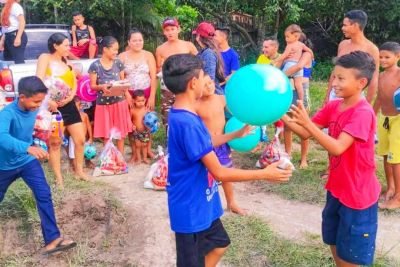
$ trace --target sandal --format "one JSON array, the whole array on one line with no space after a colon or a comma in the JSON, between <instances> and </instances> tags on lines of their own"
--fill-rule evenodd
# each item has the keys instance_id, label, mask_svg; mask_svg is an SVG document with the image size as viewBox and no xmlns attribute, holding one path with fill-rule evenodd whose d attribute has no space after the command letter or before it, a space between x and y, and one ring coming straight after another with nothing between
<instances>
[{"instance_id":1,"label":"sandal","mask_svg":"<svg viewBox=\"0 0 400 267\"><path fill-rule=\"evenodd\" d=\"M72 241L71 243L67 244L63 244L64 241L66 241L62 238L60 238L60 239L55 247L52 249L47 250L42 253L44 255L51 255L57 252L59 252L67 250L72 248L76 246L77 244L76 242Z\"/></svg>"}]
</instances>

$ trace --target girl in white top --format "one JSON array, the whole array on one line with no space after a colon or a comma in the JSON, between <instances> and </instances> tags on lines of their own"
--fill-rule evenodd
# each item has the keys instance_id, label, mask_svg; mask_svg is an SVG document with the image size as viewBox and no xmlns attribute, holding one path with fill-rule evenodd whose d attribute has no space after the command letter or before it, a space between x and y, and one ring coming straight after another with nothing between
<instances>
[{"instance_id":1,"label":"girl in white top","mask_svg":"<svg viewBox=\"0 0 400 267\"><path fill-rule=\"evenodd\" d=\"M5 5L1 13L1 21L2 31L3 35L1 36L0 45L0 51L4 51L4 60L13 60L16 64L20 64L24 63L24 56L26 45L28 41L26 34L24 31L25 27L25 21L24 12L19 0L0 0L0 3L4 3Z\"/></svg>"},{"instance_id":2,"label":"girl in white top","mask_svg":"<svg viewBox=\"0 0 400 267\"><path fill-rule=\"evenodd\" d=\"M144 90L146 95L147 103L147 107L149 110L153 110L155 105L155 99L157 83L156 70L156 62L154 57L152 53L147 51L143 49L144 42L142 33L138 29L134 29L129 32L128 39L128 49L124 52L119 55L120 60L124 63L126 77L132 85L130 92L133 93L134 90Z\"/></svg>"}]
</instances>

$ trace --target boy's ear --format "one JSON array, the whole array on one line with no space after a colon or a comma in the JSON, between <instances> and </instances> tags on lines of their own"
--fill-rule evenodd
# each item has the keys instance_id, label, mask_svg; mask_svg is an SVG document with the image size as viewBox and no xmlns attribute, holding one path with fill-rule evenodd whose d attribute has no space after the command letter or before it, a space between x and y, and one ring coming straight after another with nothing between
<instances>
[{"instance_id":1,"label":"boy's ear","mask_svg":"<svg viewBox=\"0 0 400 267\"><path fill-rule=\"evenodd\" d=\"M359 79L359 84L361 88L361 90L362 90L367 87L368 83L368 79L364 77Z\"/></svg>"}]
</instances>

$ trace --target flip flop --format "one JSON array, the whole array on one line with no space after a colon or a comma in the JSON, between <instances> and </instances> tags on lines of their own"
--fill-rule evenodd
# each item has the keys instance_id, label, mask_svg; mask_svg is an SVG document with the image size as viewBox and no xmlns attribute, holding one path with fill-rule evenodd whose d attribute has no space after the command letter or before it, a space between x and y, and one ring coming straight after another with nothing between
<instances>
[{"instance_id":1,"label":"flip flop","mask_svg":"<svg viewBox=\"0 0 400 267\"><path fill-rule=\"evenodd\" d=\"M75 242L74 241L68 244L63 245L62 243L65 241L62 237L57 244L55 248L48 250L42 253L44 255L51 255L57 252L59 252L67 250L72 248L76 246L78 244Z\"/></svg>"}]
</instances>

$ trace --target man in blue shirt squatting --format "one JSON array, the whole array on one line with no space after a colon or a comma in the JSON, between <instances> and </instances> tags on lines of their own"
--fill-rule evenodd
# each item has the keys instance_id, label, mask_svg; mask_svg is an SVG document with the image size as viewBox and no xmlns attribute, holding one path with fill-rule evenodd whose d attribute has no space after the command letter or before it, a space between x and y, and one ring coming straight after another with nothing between
<instances>
[{"instance_id":1,"label":"man in blue shirt squatting","mask_svg":"<svg viewBox=\"0 0 400 267\"><path fill-rule=\"evenodd\" d=\"M223 213L217 184L213 177L221 181L228 181L233 182L255 180L267 180L277 182L287 182L292 174L291 170L278 169L279 162L269 165L266 169L256 170L245 170L222 167L213 149L211 137L206 127L196 112L196 102L202 95L206 80L204 73L202 60L193 55L185 54L179 54L168 57L163 66L163 73L164 81L168 89L176 95L176 100L170 111L169 118L168 149L169 148L167 193L171 227L176 237L177 267L185 267L216 266L230 243L229 238L219 218Z\"/></svg>"},{"instance_id":2,"label":"man in blue shirt squatting","mask_svg":"<svg viewBox=\"0 0 400 267\"><path fill-rule=\"evenodd\" d=\"M0 203L4 198L9 186L16 180L21 177L33 192L41 222L41 227L45 243L43 254L48 255L60 251L66 250L76 246L76 243L71 240L61 237L56 221L50 188L46 180L45 175L41 166L39 160L48 158L48 153L41 148L32 145L32 135L38 109L46 95L47 89L41 80L35 76L29 76L20 80L18 85L19 91L19 97L0 112Z\"/></svg>"}]
</instances>

